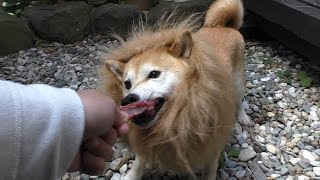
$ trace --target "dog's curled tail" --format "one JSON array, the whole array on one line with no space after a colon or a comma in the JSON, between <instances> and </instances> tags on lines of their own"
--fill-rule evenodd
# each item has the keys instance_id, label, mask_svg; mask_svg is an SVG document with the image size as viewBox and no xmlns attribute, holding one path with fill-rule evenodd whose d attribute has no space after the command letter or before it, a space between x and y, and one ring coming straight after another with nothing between
<instances>
[{"instance_id":1,"label":"dog's curled tail","mask_svg":"<svg viewBox=\"0 0 320 180\"><path fill-rule=\"evenodd\" d=\"M210 7L207 12L206 14L204 26L207 27L228 27L233 28L237 30L239 30L242 24L244 12L243 5L241 0L216 0Z\"/></svg>"}]
</instances>

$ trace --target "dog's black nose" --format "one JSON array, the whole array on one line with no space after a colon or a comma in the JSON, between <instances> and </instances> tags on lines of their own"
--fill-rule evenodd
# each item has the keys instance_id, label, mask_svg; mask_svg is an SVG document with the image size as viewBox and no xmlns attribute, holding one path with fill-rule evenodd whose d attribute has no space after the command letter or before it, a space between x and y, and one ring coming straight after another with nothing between
<instances>
[{"instance_id":1,"label":"dog's black nose","mask_svg":"<svg viewBox=\"0 0 320 180\"><path fill-rule=\"evenodd\" d=\"M121 102L122 107L123 106L129 104L133 102L139 101L139 96L135 94L131 94L127 95Z\"/></svg>"}]
</instances>

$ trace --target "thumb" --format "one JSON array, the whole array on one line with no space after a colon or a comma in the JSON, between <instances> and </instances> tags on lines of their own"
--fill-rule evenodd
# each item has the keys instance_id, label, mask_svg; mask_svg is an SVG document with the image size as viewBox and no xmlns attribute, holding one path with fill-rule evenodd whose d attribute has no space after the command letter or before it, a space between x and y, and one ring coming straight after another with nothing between
<instances>
[{"instance_id":1,"label":"thumb","mask_svg":"<svg viewBox=\"0 0 320 180\"><path fill-rule=\"evenodd\" d=\"M117 128L118 127L119 127L123 124L128 122L129 117L127 113L126 112L117 110L116 112L117 114L117 118L115 120L113 127Z\"/></svg>"},{"instance_id":2,"label":"thumb","mask_svg":"<svg viewBox=\"0 0 320 180\"><path fill-rule=\"evenodd\" d=\"M78 91L78 93L81 99L84 108L85 116L85 128L83 138L85 140L90 138L99 136L105 133L111 129L118 118L119 117L117 108L113 100L110 98L93 90L85 90L83 91Z\"/></svg>"}]
</instances>

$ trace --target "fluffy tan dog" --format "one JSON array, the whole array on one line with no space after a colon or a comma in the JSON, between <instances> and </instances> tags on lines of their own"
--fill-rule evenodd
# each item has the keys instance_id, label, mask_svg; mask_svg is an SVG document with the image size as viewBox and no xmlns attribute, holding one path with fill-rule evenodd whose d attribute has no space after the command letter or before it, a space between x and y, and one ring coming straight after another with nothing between
<instances>
[{"instance_id":1,"label":"fluffy tan dog","mask_svg":"<svg viewBox=\"0 0 320 180\"><path fill-rule=\"evenodd\" d=\"M197 20L192 16L178 23L172 23L168 20L162 21L152 28L143 27L138 30L126 41L122 41L120 46L110 51L105 58L105 63L101 74L103 78L100 89L108 95L113 97L120 106L138 102L153 102L152 108L145 109L132 119L127 139L129 147L136 155L136 160L133 167L124 178L133 180L142 178L144 168L148 165L164 170L169 170L183 174L189 174L193 177L196 170L203 170L205 175L204 179L215 179L218 163L218 158L231 134L234 122L237 116L241 123L249 124L250 120L243 109L241 101L244 95L245 88L244 83L244 41L242 36L238 31L242 23L243 9L241 0L217 0L211 6L206 15L204 27L196 29Z\"/></svg>"}]
</instances>

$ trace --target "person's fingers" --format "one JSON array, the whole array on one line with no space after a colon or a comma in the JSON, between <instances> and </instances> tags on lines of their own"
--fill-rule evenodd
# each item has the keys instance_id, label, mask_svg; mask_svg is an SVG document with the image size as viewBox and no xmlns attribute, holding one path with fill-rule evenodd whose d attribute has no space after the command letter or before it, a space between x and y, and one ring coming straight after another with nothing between
<instances>
[{"instance_id":1,"label":"person's fingers","mask_svg":"<svg viewBox=\"0 0 320 180\"><path fill-rule=\"evenodd\" d=\"M118 111L116 107L115 102L110 98L102 94L101 94L94 90L84 90L82 91L78 91L78 93L80 97L84 107L86 123L85 124L84 139L86 139L104 134L105 133L113 126L115 121L120 121L118 120L119 118Z\"/></svg>"},{"instance_id":2,"label":"person's fingers","mask_svg":"<svg viewBox=\"0 0 320 180\"><path fill-rule=\"evenodd\" d=\"M104 170L106 166L106 162L105 162L104 158L99 157L94 155L89 152L85 151L84 153L83 151L82 160L83 165L82 168L82 172L87 174L90 175L100 175Z\"/></svg>"},{"instance_id":3,"label":"person's fingers","mask_svg":"<svg viewBox=\"0 0 320 180\"><path fill-rule=\"evenodd\" d=\"M118 137L122 137L126 135L129 129L128 124L127 125L129 118L129 117L127 113L123 111L118 111L118 117L114 123L113 127L116 129Z\"/></svg>"},{"instance_id":4,"label":"person's fingers","mask_svg":"<svg viewBox=\"0 0 320 180\"><path fill-rule=\"evenodd\" d=\"M99 136L108 144L111 145L115 144L118 136L117 132L115 128L111 128L108 132L103 135Z\"/></svg>"},{"instance_id":5,"label":"person's fingers","mask_svg":"<svg viewBox=\"0 0 320 180\"><path fill-rule=\"evenodd\" d=\"M124 123L128 122L129 117L126 112L117 110L116 113L116 118L113 126L115 127L119 127L120 126Z\"/></svg>"},{"instance_id":6,"label":"person's fingers","mask_svg":"<svg viewBox=\"0 0 320 180\"><path fill-rule=\"evenodd\" d=\"M127 133L129 129L129 127L127 123L124 123L117 128L117 133L119 137L124 137Z\"/></svg>"},{"instance_id":7,"label":"person's fingers","mask_svg":"<svg viewBox=\"0 0 320 180\"><path fill-rule=\"evenodd\" d=\"M98 157L104 158L105 161L110 161L108 160L112 159L113 155L112 145L105 143L102 139L98 138L94 138L87 140L85 143L85 148L87 152L89 152L94 155Z\"/></svg>"}]
</instances>

